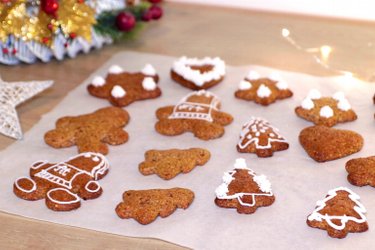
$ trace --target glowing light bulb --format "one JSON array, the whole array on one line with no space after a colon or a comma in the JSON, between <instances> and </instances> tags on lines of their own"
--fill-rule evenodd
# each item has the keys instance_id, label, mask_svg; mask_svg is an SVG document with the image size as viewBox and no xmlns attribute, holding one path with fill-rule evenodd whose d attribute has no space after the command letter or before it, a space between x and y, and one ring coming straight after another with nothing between
<instances>
[{"instance_id":1,"label":"glowing light bulb","mask_svg":"<svg viewBox=\"0 0 375 250\"><path fill-rule=\"evenodd\" d=\"M287 37L290 35L290 31L288 29L284 28L282 30L282 36L286 38Z\"/></svg>"},{"instance_id":2,"label":"glowing light bulb","mask_svg":"<svg viewBox=\"0 0 375 250\"><path fill-rule=\"evenodd\" d=\"M320 50L322 58L325 61L327 61L331 52L332 52L332 48L331 47L327 45L324 45L320 47Z\"/></svg>"}]
</instances>

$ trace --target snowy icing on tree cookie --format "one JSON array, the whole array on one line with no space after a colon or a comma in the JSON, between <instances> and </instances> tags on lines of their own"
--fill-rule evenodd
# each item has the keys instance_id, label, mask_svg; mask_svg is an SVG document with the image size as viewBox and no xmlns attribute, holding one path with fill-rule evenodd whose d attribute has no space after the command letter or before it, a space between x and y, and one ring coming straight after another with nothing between
<instances>
[{"instance_id":1,"label":"snowy icing on tree cookie","mask_svg":"<svg viewBox=\"0 0 375 250\"><path fill-rule=\"evenodd\" d=\"M307 224L312 227L322 229L327 231L328 235L334 238L344 238L348 233L363 232L368 230L367 220L365 216L366 210L364 206L359 202L360 198L359 196L349 189L345 187L340 187L329 191L325 199L318 201L316 208L307 218Z\"/></svg>"},{"instance_id":2,"label":"snowy icing on tree cookie","mask_svg":"<svg viewBox=\"0 0 375 250\"><path fill-rule=\"evenodd\" d=\"M357 119L357 115L353 110L349 102L346 98L344 92L337 92L330 97L322 97L321 93L315 89L311 89L306 98L301 102L301 105L295 108L295 113L300 117L304 119L312 122L317 125L322 125L331 127L339 123L353 121Z\"/></svg>"},{"instance_id":3,"label":"snowy icing on tree cookie","mask_svg":"<svg viewBox=\"0 0 375 250\"><path fill-rule=\"evenodd\" d=\"M272 156L274 151L279 151L288 149L289 145L285 138L280 134L278 129L270 125L269 122L262 118L252 117L249 121L243 125L242 130L240 134L240 139L237 145L238 152L245 153L256 153L258 157L268 157Z\"/></svg>"},{"instance_id":4,"label":"snowy icing on tree cookie","mask_svg":"<svg viewBox=\"0 0 375 250\"><path fill-rule=\"evenodd\" d=\"M241 99L249 101L253 101L259 104L266 106L280 100L292 97L293 93L289 88L287 83L278 73L274 72L269 75L268 78L261 78L259 73L257 71L251 70L245 78L245 79L240 82L237 90L235 93L235 97Z\"/></svg>"},{"instance_id":5,"label":"snowy icing on tree cookie","mask_svg":"<svg viewBox=\"0 0 375 250\"><path fill-rule=\"evenodd\" d=\"M270 182L265 175L256 175L255 172L247 167L245 159L241 158L236 160L233 170L224 173L223 178L223 183L215 189L216 197L215 202L217 206L225 208L236 208L238 213L250 214L255 212L258 207L269 206L275 201L275 197L272 191Z\"/></svg>"}]
</instances>

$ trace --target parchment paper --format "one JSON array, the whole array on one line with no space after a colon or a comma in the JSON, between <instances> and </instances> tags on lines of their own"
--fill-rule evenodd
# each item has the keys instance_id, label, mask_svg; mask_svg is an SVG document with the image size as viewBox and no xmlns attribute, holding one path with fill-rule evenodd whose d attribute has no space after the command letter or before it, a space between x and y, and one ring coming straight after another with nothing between
<instances>
[{"instance_id":1,"label":"parchment paper","mask_svg":"<svg viewBox=\"0 0 375 250\"><path fill-rule=\"evenodd\" d=\"M36 219L128 236L158 238L196 249L254 249L258 248L297 249L370 248L374 246L375 230L375 189L370 187L356 187L349 184L346 179L345 162L352 158L374 155L375 127L373 115L375 110L371 100L374 92L374 86L358 80L341 77L329 78L321 78L299 73L282 71L257 66L227 67L227 73L224 81L210 90L222 99L222 110L231 113L235 121L225 128L225 135L219 139L208 141L201 141L189 133L180 136L170 137L163 136L154 131L155 111L158 107L175 104L191 91L173 82L169 76L169 70L175 58L157 55L125 52L115 56L67 96L54 110L47 114L25 135L25 139L15 143L0 154L0 210ZM12 191L13 181L18 177L28 175L30 165L35 161L44 159L54 162L62 161L76 154L77 147L57 150L46 145L43 140L44 133L53 128L56 120L61 116L85 114L109 105L108 101L92 97L86 92L86 87L95 74L105 76L108 67L116 63L131 71L138 71L147 63L153 64L161 77L162 98L137 102L125 108L131 114L131 120L126 129L130 136L129 142L119 146L111 146L108 156L111 166L109 174L100 182L104 190L102 196L97 199L82 202L81 208L71 212L54 212L46 208L44 201L27 201L17 198ZM365 139L365 146L359 153L343 159L319 164L309 158L298 142L299 131L312 124L294 115L294 109L312 88L317 88L325 95L330 95L339 90L344 91L359 117L357 121L335 126L339 128L351 129L360 133ZM325 231L311 228L306 225L306 217L314 209L316 201L324 198L328 190L340 186L347 186L360 195L363 203L368 211L369 232L348 235L346 239L340 240L329 238ZM223 172L232 169L234 161L239 157L245 157L250 168L258 173L267 175L272 184L276 199L272 206L258 209L254 215L239 215L235 210L219 208L214 203L214 190L221 182ZM190 188L195 192L195 200L187 210L178 209L175 213L165 219L160 218L146 226L139 224L134 219L122 220L116 214L114 209L121 200L123 191L131 189L170 188L176 186ZM174 148L203 147L209 149L212 154L211 160L204 166L195 168L190 174L181 174L172 180L166 181L155 175L143 176L138 172L138 165L144 158L144 152L149 149L165 149ZM241 127L252 115L267 118L289 140L290 148L286 151L278 152L271 158L262 159L253 154L240 154L235 149ZM291 98L266 107L234 98L233 92L251 67L264 75L278 71L287 82L295 95Z\"/></svg>"}]
</instances>

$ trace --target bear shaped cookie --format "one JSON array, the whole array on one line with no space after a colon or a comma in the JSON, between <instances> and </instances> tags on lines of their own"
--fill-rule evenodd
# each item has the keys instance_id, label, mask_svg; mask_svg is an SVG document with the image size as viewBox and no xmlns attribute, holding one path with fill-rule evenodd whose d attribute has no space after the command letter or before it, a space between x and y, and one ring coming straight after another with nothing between
<instances>
[{"instance_id":1,"label":"bear shaped cookie","mask_svg":"<svg viewBox=\"0 0 375 250\"><path fill-rule=\"evenodd\" d=\"M195 90L207 89L216 85L222 81L225 75L225 62L218 57L212 58L206 57L202 59L182 57L175 61L171 70L171 78L176 82L185 87Z\"/></svg>"},{"instance_id":2,"label":"bear shaped cookie","mask_svg":"<svg viewBox=\"0 0 375 250\"><path fill-rule=\"evenodd\" d=\"M95 76L87 88L89 93L95 97L102 98L109 100L112 105L121 107L126 106L136 101L141 100L156 98L161 95L161 91L158 85L159 77L152 65L148 64L140 72L134 73L125 72L120 66L116 65L111 66L106 78L99 76Z\"/></svg>"},{"instance_id":3,"label":"bear shaped cookie","mask_svg":"<svg viewBox=\"0 0 375 250\"><path fill-rule=\"evenodd\" d=\"M104 154L108 154L108 146L105 144L116 145L125 143L128 139L128 134L122 129L129 122L129 114L124 110L117 107L109 107L100 109L92 113L73 117L73 116L62 117L56 121L56 129L47 132L44 137L45 142L49 145L55 148L59 148L70 147L76 144L79 152L98 152Z\"/></svg>"},{"instance_id":4,"label":"bear shaped cookie","mask_svg":"<svg viewBox=\"0 0 375 250\"><path fill-rule=\"evenodd\" d=\"M75 156L63 162L57 163L50 163L46 161L40 161L33 164L30 169L30 177L19 177L14 183L13 189L16 196L23 199L32 201L44 199L48 208L55 211L68 211L79 208L81 204L81 199L94 199L100 196L103 191L100 185L97 181L105 176L109 170L109 165L107 159L102 155L98 153L87 152Z\"/></svg>"},{"instance_id":5,"label":"bear shaped cookie","mask_svg":"<svg viewBox=\"0 0 375 250\"><path fill-rule=\"evenodd\" d=\"M193 92L185 97L175 106L168 106L160 108L156 111L156 115L159 120L155 125L156 131L164 135L173 136L182 134L185 132L191 132L200 139L207 140L218 138L224 134L224 127L232 122L233 118L231 115L220 111L220 101L218 97L212 93L204 90Z\"/></svg>"}]
</instances>

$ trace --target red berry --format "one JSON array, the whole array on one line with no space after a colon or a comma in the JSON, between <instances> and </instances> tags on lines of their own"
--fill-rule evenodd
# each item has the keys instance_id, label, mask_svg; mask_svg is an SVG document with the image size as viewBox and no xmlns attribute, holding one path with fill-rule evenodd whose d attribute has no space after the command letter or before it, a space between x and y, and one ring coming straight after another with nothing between
<instances>
[{"instance_id":1,"label":"red berry","mask_svg":"<svg viewBox=\"0 0 375 250\"><path fill-rule=\"evenodd\" d=\"M3 48L2 50L3 54L8 54L9 52L10 51L6 48Z\"/></svg>"},{"instance_id":2,"label":"red berry","mask_svg":"<svg viewBox=\"0 0 375 250\"><path fill-rule=\"evenodd\" d=\"M135 26L136 22L136 20L132 13L126 12L120 12L116 18L116 24L117 28L121 31L130 31Z\"/></svg>"},{"instance_id":3,"label":"red berry","mask_svg":"<svg viewBox=\"0 0 375 250\"><path fill-rule=\"evenodd\" d=\"M13 48L12 53L14 56L17 52L17 50L15 49L14 50Z\"/></svg>"},{"instance_id":4,"label":"red berry","mask_svg":"<svg viewBox=\"0 0 375 250\"><path fill-rule=\"evenodd\" d=\"M162 2L162 0L147 0L151 3L156 4Z\"/></svg>"},{"instance_id":5,"label":"red berry","mask_svg":"<svg viewBox=\"0 0 375 250\"><path fill-rule=\"evenodd\" d=\"M142 14L141 20L142 18L142 21L148 22L149 21L153 18L153 15L151 11L148 10L146 11Z\"/></svg>"},{"instance_id":6,"label":"red berry","mask_svg":"<svg viewBox=\"0 0 375 250\"><path fill-rule=\"evenodd\" d=\"M154 5L147 11L151 12L152 18L152 19L156 20L161 18L163 14L163 12L162 8L156 5Z\"/></svg>"},{"instance_id":7,"label":"red berry","mask_svg":"<svg viewBox=\"0 0 375 250\"><path fill-rule=\"evenodd\" d=\"M42 0L41 3L41 7L44 12L49 15L56 16L56 13L59 7L57 0Z\"/></svg>"}]
</instances>

